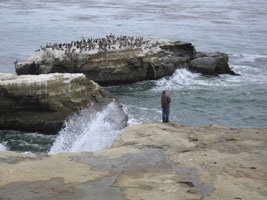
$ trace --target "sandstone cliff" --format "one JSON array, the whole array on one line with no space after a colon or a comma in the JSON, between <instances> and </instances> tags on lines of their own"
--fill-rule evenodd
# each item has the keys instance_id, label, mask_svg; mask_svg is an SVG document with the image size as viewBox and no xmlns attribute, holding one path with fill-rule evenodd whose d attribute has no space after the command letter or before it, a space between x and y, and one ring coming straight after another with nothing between
<instances>
[{"instance_id":1,"label":"sandstone cliff","mask_svg":"<svg viewBox=\"0 0 267 200\"><path fill-rule=\"evenodd\" d=\"M85 40L79 41L69 44L54 44L38 50L32 55L27 62L19 63L15 65L17 74L45 74L57 72L64 73L85 73L89 80L93 80L102 85L112 85L130 83L145 80L153 80L162 78L162 77L171 75L176 69L194 66L193 71L204 73L208 70L196 70L199 62L194 61L193 65L190 65L191 61L195 59L197 54L194 46L190 43L176 41L153 39L141 39L129 37L122 37L115 41L112 35L102 39L92 40ZM214 56L212 58L217 63L217 58L219 59L220 67L219 73L229 73L230 71L228 64L228 57ZM205 62L206 68L211 68L208 73L216 76L219 72L212 68L218 68L216 64L209 62ZM103 48L103 43L107 45ZM207 54L206 58L210 58ZM132 44L133 40L136 43Z\"/></svg>"},{"instance_id":2,"label":"sandstone cliff","mask_svg":"<svg viewBox=\"0 0 267 200\"><path fill-rule=\"evenodd\" d=\"M165 124L157 122L127 127L114 142L112 148L92 153L87 152L81 153L72 153L49 155L29 155L7 152L0 152L0 199L85 199L118 200L122 199L141 200L183 200L202 199L209 200L220 199L265 200L267 196L266 182L267 170L266 135L267 129L232 129L215 126L209 126L200 128L183 126L172 123Z\"/></svg>"},{"instance_id":3,"label":"sandstone cliff","mask_svg":"<svg viewBox=\"0 0 267 200\"><path fill-rule=\"evenodd\" d=\"M57 73L45 75L28 75L18 76L0 73L0 129L8 129L25 131L46 133L47 134L56 134L62 126L65 119L72 113L93 103L98 106L115 101L119 106L119 103L115 100L111 94L103 89L96 83L87 79L85 75L81 74L61 74ZM125 118L124 124L127 124L126 116L123 112L120 105L120 109Z\"/></svg>"}]
</instances>

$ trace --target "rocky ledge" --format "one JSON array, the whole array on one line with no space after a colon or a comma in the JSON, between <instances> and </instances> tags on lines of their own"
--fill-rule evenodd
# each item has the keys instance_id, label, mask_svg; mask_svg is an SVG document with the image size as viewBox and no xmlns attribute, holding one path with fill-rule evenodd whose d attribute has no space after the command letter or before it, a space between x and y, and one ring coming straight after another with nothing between
<instances>
[{"instance_id":1,"label":"rocky ledge","mask_svg":"<svg viewBox=\"0 0 267 200\"><path fill-rule=\"evenodd\" d=\"M135 200L180 200L205 199L209 200L220 199L249 200L253 199L265 200L267 196L266 184L267 180L267 138L267 129L232 129L216 126L198 127L189 127L172 123L165 124L158 122L132 126L125 129L115 141L110 149L94 152L72 153L49 155L29 155L7 152L0 152L0 199L82 199L118 200L122 199Z\"/></svg>"},{"instance_id":2,"label":"rocky ledge","mask_svg":"<svg viewBox=\"0 0 267 200\"><path fill-rule=\"evenodd\" d=\"M235 74L228 66L228 55L222 53L210 55L208 54L201 54L201 61L194 47L191 43L158 39L145 39L141 37L133 37L123 36L117 37L111 34L103 38L74 41L70 43L58 44L49 44L39 49L29 58L27 62L19 63L15 65L17 74L45 74L57 72L64 73L85 73L89 80L93 80L102 85L112 85L130 83L145 80L154 80L171 75L177 68L188 68L195 72L208 73L209 75L228 74ZM208 60L202 61L205 56ZM204 64L206 70L202 70Z\"/></svg>"},{"instance_id":3,"label":"rocky ledge","mask_svg":"<svg viewBox=\"0 0 267 200\"><path fill-rule=\"evenodd\" d=\"M71 114L76 111L84 108L91 104L99 107L105 105L114 101L117 104L122 115L125 115L125 121L123 123L125 127L127 123L127 116L122 110L121 106L118 102L110 93L106 91L96 83L87 79L85 75L81 74L59 74L59 73L39 75L25 75L19 76L8 74L4 74L0 73L0 129L8 129L32 132L38 132L48 134L55 134L62 128L64 120Z\"/></svg>"}]
</instances>

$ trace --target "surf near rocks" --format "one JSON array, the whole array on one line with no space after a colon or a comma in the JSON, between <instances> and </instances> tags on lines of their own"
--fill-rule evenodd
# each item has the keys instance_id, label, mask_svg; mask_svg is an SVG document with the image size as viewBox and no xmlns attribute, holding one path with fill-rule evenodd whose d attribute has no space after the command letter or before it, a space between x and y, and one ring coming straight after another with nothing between
<instances>
[{"instance_id":1,"label":"surf near rocks","mask_svg":"<svg viewBox=\"0 0 267 200\"><path fill-rule=\"evenodd\" d=\"M38 50L29 58L27 62L17 63L15 64L17 74L46 74L55 72L66 73L83 73L91 80L93 80L102 85L112 85L130 83L146 80L153 80L162 78L162 77L171 75L176 69L189 67L190 71L190 64L198 55L194 47L191 43L158 39L146 39L142 37L116 36L111 34L103 38L82 40L80 41L73 41L69 43L57 44L48 44ZM221 63L225 66L220 68L224 70L219 73L229 73L228 59ZM221 58L213 57L216 60ZM217 75L216 70L214 75ZM191 70L196 71L195 68Z\"/></svg>"},{"instance_id":2,"label":"surf near rocks","mask_svg":"<svg viewBox=\"0 0 267 200\"><path fill-rule=\"evenodd\" d=\"M71 114L81 109L85 108L90 104L94 104L96 109L104 105L106 105L114 101L119 107L122 115L124 115L124 127L127 123L127 115L122 111L122 107L114 97L93 81L87 79L85 75L77 73L78 74L62 74L58 73L37 75L25 75L19 76L8 74L4 74L0 73L0 129L15 130L30 132L38 132L48 134L55 134L62 128L64 120Z\"/></svg>"}]
</instances>

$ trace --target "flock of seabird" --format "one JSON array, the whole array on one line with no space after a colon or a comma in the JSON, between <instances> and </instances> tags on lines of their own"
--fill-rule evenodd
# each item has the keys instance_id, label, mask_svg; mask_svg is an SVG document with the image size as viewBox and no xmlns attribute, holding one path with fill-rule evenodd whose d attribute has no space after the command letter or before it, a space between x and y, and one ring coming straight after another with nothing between
<instances>
[{"instance_id":1,"label":"flock of seabird","mask_svg":"<svg viewBox=\"0 0 267 200\"><path fill-rule=\"evenodd\" d=\"M71 43L50 44L46 44L46 46L41 46L40 49L36 50L35 52L41 51L45 51L49 49L53 51L57 50L58 51L63 51L66 53L79 53L93 51L104 51L120 49L127 48L141 48L150 49L159 46L159 41L153 42L151 44L150 40L146 40L142 37L117 36L113 35L115 34L110 34L103 38L91 39L93 38L87 39L88 40L83 39L79 41L71 41Z\"/></svg>"}]
</instances>

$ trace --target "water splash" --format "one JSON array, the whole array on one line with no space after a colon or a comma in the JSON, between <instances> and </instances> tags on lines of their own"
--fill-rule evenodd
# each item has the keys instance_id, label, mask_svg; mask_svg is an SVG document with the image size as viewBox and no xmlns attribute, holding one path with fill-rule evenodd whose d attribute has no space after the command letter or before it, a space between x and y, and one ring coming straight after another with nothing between
<instances>
[{"instance_id":1,"label":"water splash","mask_svg":"<svg viewBox=\"0 0 267 200\"><path fill-rule=\"evenodd\" d=\"M214 81L215 77L211 77L210 79L205 78L199 73L193 73L189 71L186 69L177 69L170 78L163 78L159 80L156 81L156 87L152 89L155 91L170 90L168 91L176 90L185 89L183 88L192 89L198 89L204 87L210 86L214 86L214 82L215 83L219 85L222 85L220 80L218 79L217 83Z\"/></svg>"},{"instance_id":2,"label":"water splash","mask_svg":"<svg viewBox=\"0 0 267 200\"><path fill-rule=\"evenodd\" d=\"M3 151L7 151L7 147L0 143L0 152Z\"/></svg>"},{"instance_id":3,"label":"water splash","mask_svg":"<svg viewBox=\"0 0 267 200\"><path fill-rule=\"evenodd\" d=\"M116 103L112 102L100 110L100 111L96 109L94 105L89 106L88 108L81 111L71 116L65 123L65 128L61 130L49 153L51 154L63 152L76 152L89 151L91 152L103 149L109 148L112 144L113 141L125 126L125 116L124 114Z\"/></svg>"},{"instance_id":4,"label":"water splash","mask_svg":"<svg viewBox=\"0 0 267 200\"><path fill-rule=\"evenodd\" d=\"M156 80L156 85L161 88L164 89L170 90L173 88L184 86L191 86L194 82L194 80L198 78L200 75L201 74L193 73L185 69L177 69L170 78L163 78L157 81Z\"/></svg>"},{"instance_id":5,"label":"water splash","mask_svg":"<svg viewBox=\"0 0 267 200\"><path fill-rule=\"evenodd\" d=\"M218 76L204 76L199 73L193 73L185 69L178 69L174 72L172 76L168 78L163 78L159 80L155 81L156 86L151 90L155 91L159 91L166 90L170 91L174 90L193 89L209 89L220 88L239 87L247 85L256 84L267 84L266 72L261 69L249 66L243 65L231 65L234 71L242 76L234 76L226 74Z\"/></svg>"}]
</instances>

